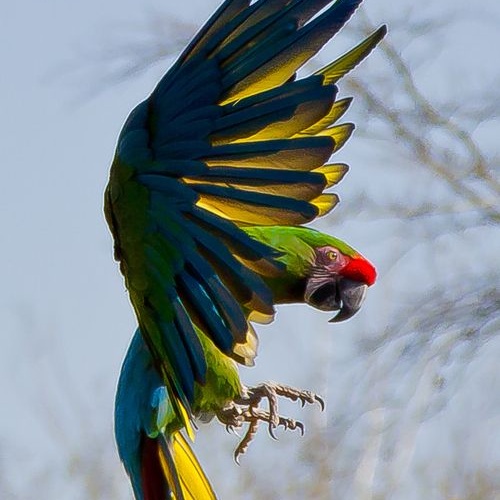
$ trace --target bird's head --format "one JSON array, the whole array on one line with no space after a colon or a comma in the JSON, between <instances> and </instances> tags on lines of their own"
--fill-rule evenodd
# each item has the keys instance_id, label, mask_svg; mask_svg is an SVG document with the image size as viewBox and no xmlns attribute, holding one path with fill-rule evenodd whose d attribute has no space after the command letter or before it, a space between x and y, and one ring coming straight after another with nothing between
<instances>
[{"instance_id":1,"label":"bird's head","mask_svg":"<svg viewBox=\"0 0 500 500\"><path fill-rule=\"evenodd\" d=\"M339 240L323 245L313 247L312 258L309 271L306 277L306 283L304 297L305 302L316 308L326 311L340 311L329 321L338 322L351 318L360 308L364 300L368 287L374 283L376 278L376 271L373 265L356 251Z\"/></svg>"},{"instance_id":2,"label":"bird's head","mask_svg":"<svg viewBox=\"0 0 500 500\"><path fill-rule=\"evenodd\" d=\"M373 265L354 249L341 240L312 229L303 227L253 227L244 229L250 236L273 247L280 254L277 259L285 265L284 273L279 276L266 279L274 294L275 304L304 302L322 311L339 311L330 322L339 322L351 318L361 307L368 288L376 281L376 271Z\"/></svg>"}]
</instances>

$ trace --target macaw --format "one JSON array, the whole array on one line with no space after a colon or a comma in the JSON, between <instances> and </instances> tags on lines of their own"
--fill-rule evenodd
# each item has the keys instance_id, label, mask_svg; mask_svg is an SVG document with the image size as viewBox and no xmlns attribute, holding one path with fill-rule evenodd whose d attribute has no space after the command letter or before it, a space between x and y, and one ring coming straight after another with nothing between
<instances>
[{"instance_id":1,"label":"macaw","mask_svg":"<svg viewBox=\"0 0 500 500\"><path fill-rule=\"evenodd\" d=\"M160 392L141 391L139 379L124 376L120 400L135 399L140 407L154 394L155 404L140 426L148 436L165 435L177 455L192 456L173 428L183 428L192 436L191 420L206 410L204 400L216 407L212 410L221 419L218 397L223 385L233 385L227 372L217 364L252 363L256 347L256 337L250 321L267 322L273 318L275 302L305 300L322 309L340 310L335 320L347 319L359 308L367 286L374 280L374 271L365 260L338 247L316 257L333 266L348 265L345 278L334 283L318 270L302 290L285 287L286 264L281 259L284 250L278 242L284 233L331 211L338 201L337 195L323 192L338 182L347 170L346 164L326 162L350 137L355 125L337 122L349 106L351 99L337 99L336 82L366 57L387 32L384 25L343 56L308 77L297 79L296 72L345 24L362 0L261 0L226 0L199 32L149 96L132 111L120 134L105 194L105 215L115 241L115 250L144 343L157 378L143 383L164 387ZM167 482L177 498L182 498L182 490L171 477ZM216 397L211 395L214 376ZM163 446L162 467L167 460ZM175 422L172 430L164 422Z\"/></svg>"},{"instance_id":2,"label":"macaw","mask_svg":"<svg viewBox=\"0 0 500 500\"><path fill-rule=\"evenodd\" d=\"M176 499L194 499L199 500L216 498L209 481L181 431L184 425L172 406L168 391L154 366L154 362L139 330L134 336L124 361L118 385L115 409L115 431L119 454L131 479L136 500L158 500L167 498L171 491ZM363 300L367 287L375 282L376 272L371 263L342 241L309 228L297 227L264 227L244 227L245 232L252 238L270 246L281 254L277 259L285 266L281 277L263 277L272 292L274 304L304 302L323 310L341 310L332 320L342 320L355 314ZM207 372L205 385L195 384L195 396L192 408L194 415L204 417L218 415L227 405L244 397L245 388L240 381L236 363L218 349L211 340L195 326L207 363ZM256 349L247 351L247 361L253 361ZM294 425L293 421L279 417L279 423ZM297 392L297 398L302 399L302 393ZM236 453L245 452L239 446Z\"/></svg>"}]
</instances>

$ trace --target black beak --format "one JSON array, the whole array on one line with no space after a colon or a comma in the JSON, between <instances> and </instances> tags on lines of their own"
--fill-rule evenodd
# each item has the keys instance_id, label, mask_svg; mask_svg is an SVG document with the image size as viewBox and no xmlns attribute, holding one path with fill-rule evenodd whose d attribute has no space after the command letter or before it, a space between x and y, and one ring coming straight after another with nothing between
<instances>
[{"instance_id":1,"label":"black beak","mask_svg":"<svg viewBox=\"0 0 500 500\"><path fill-rule=\"evenodd\" d=\"M365 297L368 286L366 284L341 277L337 277L334 279L323 280L312 279L308 281L306 288L305 301L311 305L321 310L328 311L340 311L329 321L337 323L348 319L355 315L361 307Z\"/></svg>"},{"instance_id":2,"label":"black beak","mask_svg":"<svg viewBox=\"0 0 500 500\"><path fill-rule=\"evenodd\" d=\"M366 284L344 278L338 281L338 289L342 304L339 312L329 322L335 323L347 320L354 316L360 309L364 301L368 287Z\"/></svg>"}]
</instances>

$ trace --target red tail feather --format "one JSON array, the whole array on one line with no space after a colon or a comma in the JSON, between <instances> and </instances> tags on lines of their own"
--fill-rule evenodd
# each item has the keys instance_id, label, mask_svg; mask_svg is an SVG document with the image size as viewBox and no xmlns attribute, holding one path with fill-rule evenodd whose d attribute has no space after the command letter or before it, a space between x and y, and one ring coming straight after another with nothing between
<instances>
[{"instance_id":1,"label":"red tail feather","mask_svg":"<svg viewBox=\"0 0 500 500\"><path fill-rule=\"evenodd\" d=\"M170 491L167 485L160 460L158 445L158 441L147 437L143 435L141 446L141 452L142 456L141 465L141 472L144 500L164 500L169 497L168 495Z\"/></svg>"}]
</instances>

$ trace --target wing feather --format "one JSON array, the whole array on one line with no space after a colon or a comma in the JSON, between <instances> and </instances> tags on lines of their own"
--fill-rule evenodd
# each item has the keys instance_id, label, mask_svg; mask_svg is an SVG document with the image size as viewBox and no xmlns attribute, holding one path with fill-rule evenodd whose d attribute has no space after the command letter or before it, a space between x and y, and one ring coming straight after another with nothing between
<instances>
[{"instance_id":1,"label":"wing feather","mask_svg":"<svg viewBox=\"0 0 500 500\"><path fill-rule=\"evenodd\" d=\"M385 33L383 27L341 58L309 77L297 79L295 72L335 35L356 9L361 0L236 0L226 0L190 43L169 72L165 74L148 99L133 109L120 135L105 198L107 219L114 235L116 252L145 341L172 397L176 412L185 421L190 415L195 382L204 384L206 364L197 331L209 337L220 350L238 361L250 362L252 350L241 352L250 332L247 317L267 319L273 316L272 296L261 275L278 276L283 267L276 251L242 231L244 225L301 225L331 210L339 200L334 194L324 194L324 190L340 181L348 168L340 163L327 164L330 156L343 145L353 130L352 124L335 124L349 106L350 99L337 100L336 81L368 55Z\"/></svg>"}]
</instances>

